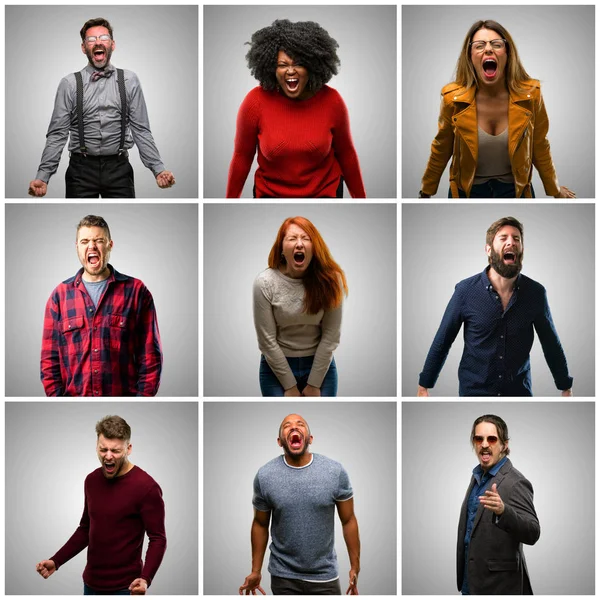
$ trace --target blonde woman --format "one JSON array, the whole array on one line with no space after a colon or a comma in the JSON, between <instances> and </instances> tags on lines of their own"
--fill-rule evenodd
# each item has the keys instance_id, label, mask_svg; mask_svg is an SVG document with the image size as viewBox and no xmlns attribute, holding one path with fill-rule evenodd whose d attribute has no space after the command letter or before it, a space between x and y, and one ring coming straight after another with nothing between
<instances>
[{"instance_id":1,"label":"blonde woman","mask_svg":"<svg viewBox=\"0 0 600 600\"><path fill-rule=\"evenodd\" d=\"M442 89L442 101L437 134L432 144L430 157L422 181L420 197L430 197L436 193L442 173L451 157L449 198L506 198L535 197L531 182L534 165L540 175L546 194L559 198L575 198L575 193L559 184L552 159L547 135L549 123L538 80L530 78L520 61L516 47L508 31L496 21L487 20L474 23L466 35L456 69L456 80Z\"/></svg>"}]
</instances>

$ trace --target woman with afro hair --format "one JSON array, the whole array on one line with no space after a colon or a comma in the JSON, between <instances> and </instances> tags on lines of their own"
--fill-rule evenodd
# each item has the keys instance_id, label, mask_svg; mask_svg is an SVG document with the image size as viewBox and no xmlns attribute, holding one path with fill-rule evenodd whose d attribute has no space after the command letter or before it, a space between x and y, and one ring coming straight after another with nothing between
<instances>
[{"instance_id":1,"label":"woman with afro hair","mask_svg":"<svg viewBox=\"0 0 600 600\"><path fill-rule=\"evenodd\" d=\"M253 197L312 198L342 197L344 180L352 197L362 198L366 196L357 154L352 141L347 108L338 92L325 84L337 73L340 62L337 53L338 43L317 23L309 21L292 23L288 20L275 20L273 24L253 33L246 57L250 71L260 84L247 94L238 112L233 156L230 164L226 196L230 198L240 197L258 147L258 167L255 177Z\"/></svg>"}]
</instances>

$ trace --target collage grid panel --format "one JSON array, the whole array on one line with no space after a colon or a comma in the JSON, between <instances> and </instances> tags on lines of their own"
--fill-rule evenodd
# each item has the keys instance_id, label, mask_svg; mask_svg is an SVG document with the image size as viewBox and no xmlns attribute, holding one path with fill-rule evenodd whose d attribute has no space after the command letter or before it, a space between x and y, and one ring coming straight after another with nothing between
<instances>
[{"instance_id":1,"label":"collage grid panel","mask_svg":"<svg viewBox=\"0 0 600 600\"><path fill-rule=\"evenodd\" d=\"M190 4L178 8L177 19L165 28L169 39L158 65L150 58L139 68L139 46L119 42L120 62L133 64L142 78L156 142L175 168L176 187L159 191L135 149L131 154L139 200L84 205L93 213L109 215L120 266L148 284L158 307L163 352L172 358L164 368L160 395L144 402L39 402L43 392L35 364L41 319L31 319L57 282L75 272L72 252L65 243L81 213L81 202L63 199L64 188L48 186L47 200L28 198L22 189L41 153L40 131L45 131L59 79L79 67L52 62L41 75L47 94L23 95L22 71L37 57L27 38L52 26L79 30L91 7L4 5L6 43L4 199L0 227L6 237L2 270L3 408L0 427L6 434L0 455L4 513L0 585L5 594L80 594L83 553L69 563L69 578L32 579L30 538L52 551L65 536L60 521L73 531L82 505L81 482L94 465L88 448L90 424L106 414L126 410L138 427L134 451L160 482L177 516L170 521L170 547L150 594L213 596L237 592L250 562L251 488L255 467L277 451L270 436L286 406L259 399L256 338L252 339L250 296L239 298L214 261L227 258L228 271L250 288L279 223L289 214L310 213L330 234L324 237L355 283L348 300L343 342L335 353L345 372L336 402L294 404L329 437L315 436L315 451L340 458L363 490L364 549L369 550L371 568L360 576L366 595L445 595L454 592L454 527L470 464L462 434L474 416L488 411L488 404L457 400L458 341L451 351L431 403L415 398L418 374L452 288L476 257L445 270L435 281L406 256L411 252L427 267L449 252L435 237L468 213L468 250L480 248L481 226L491 221L493 202L480 200L455 207L441 186L436 200L415 200L435 127L442 76L420 77L430 63L425 52L413 53L422 31L457 49L466 23L481 18L480 6L424 6L393 3L378 8L352 5L336 23L336 6L316 5L317 19L334 25L345 64L361 65L357 74L343 69L334 83L348 106L369 200L350 199L347 180L343 201L252 200L256 161L239 201L223 199L238 108L243 95L256 84L242 59L248 48L233 42L278 18L276 5L263 7ZM529 232L525 271L541 275L568 361L576 367L573 405L558 399L538 341L532 351L533 387L540 398L491 404L510 424L514 462L533 482L544 544L525 549L534 593L595 594L595 510L596 454L583 462L577 449L583 439L595 443L596 273L595 148L588 122L595 122L595 76L568 53L595 55L595 4L579 7L515 5L487 10L508 23L531 74L543 80L544 99L550 116L553 155L563 181L578 193L575 205L545 199L545 183L534 168L533 186L539 201L506 201L502 214L520 213ZM422 474L438 466L425 455L420 432L429 431L433 440L447 439L449 423L455 432L441 450L460 457L460 463L441 482L453 490L447 507L438 513ZM171 19L173 8L136 1L129 7L112 7L122 38ZM241 416L262 433L247 469L227 440L229 422ZM531 431L561 431L551 449L536 446L565 477L557 495L532 452ZM519 28L539 14L550 38L559 30L570 50L562 54L558 45L542 60L537 39L528 39ZM50 471L39 458L65 441L49 435L49 423L72 432L71 458ZM60 488L67 500L53 503L58 511L39 531L28 518ZM365 226L369 250L361 257L351 256L338 221L354 232ZM574 121L560 118L569 108L558 83L575 75L580 84ZM245 236L249 224L261 231L261 241L238 255L225 236ZM342 584L349 565L340 522L336 524L336 541ZM391 56L387 43L393 29L395 47L390 51L398 81L389 81L377 56ZM237 513L227 526L229 542L206 512L207 506L226 520L228 508ZM347 451L339 412L349 414L348 435L366 440ZM439 73L453 70L456 53L437 53ZM566 507L579 506L575 519L548 531L545 524L560 521ZM65 36L54 49L57 56L73 56L73 40ZM230 311L232 322L222 329L206 312ZM306 19L308 6L284 7L291 21ZM231 491L221 506L206 490L220 485ZM161 450L165 438L177 438L186 452ZM57 273L43 265L50 254L65 257ZM370 301L376 308L372 336L363 314ZM371 264L379 265L372 275L384 300L378 299L367 282ZM366 367L381 369L373 387L361 374ZM369 32L362 44L354 43L357 20ZM377 461L379 474L390 474L384 482L372 481L371 461ZM436 560L443 566L434 580L424 566ZM222 295L222 302L205 294L207 279ZM197 57L187 50L186 39L201 41ZM53 183L63 180L68 162L63 158ZM225 568L224 556L236 563L235 580ZM577 290L576 299L560 283L565 276ZM362 364L351 347L366 343ZM182 72L201 76L178 86ZM48 490L23 479L28 470ZM179 233L158 244L154 240L166 231ZM174 289L183 294L175 306L168 300ZM377 111L371 105L373 88L379 90ZM564 243L560 240L561 228L574 234ZM28 17L34 9L42 16L33 25ZM220 56L234 69L216 68ZM166 82L154 72L176 74ZM417 83L423 94L407 94ZM231 88L225 98L211 92ZM439 541L432 553L427 538ZM233 465L224 482L219 475ZM227 390L218 393L220 376Z\"/></svg>"}]
</instances>

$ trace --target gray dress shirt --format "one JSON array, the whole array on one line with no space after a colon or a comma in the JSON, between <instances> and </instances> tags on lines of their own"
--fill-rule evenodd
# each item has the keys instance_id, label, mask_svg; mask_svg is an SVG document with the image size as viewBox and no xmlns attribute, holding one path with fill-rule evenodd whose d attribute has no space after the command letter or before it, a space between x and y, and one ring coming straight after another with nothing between
<instances>
[{"instance_id":1,"label":"gray dress shirt","mask_svg":"<svg viewBox=\"0 0 600 600\"><path fill-rule=\"evenodd\" d=\"M114 155L118 153L121 131L121 101L117 80L116 68L110 64L106 69L116 71L109 77L91 81L91 75L95 69L89 64L81 71L83 83L83 112L85 144L89 155L100 156ZM72 73L62 79L57 90L54 108L47 134L47 139L36 178L48 183L51 176L57 171L63 149L69 135L69 152L80 153L76 101L76 76ZM136 74L124 69L124 76L128 108L125 148L129 149L136 143L143 164L152 171L155 176L165 169L151 133L146 105L140 83Z\"/></svg>"}]
</instances>

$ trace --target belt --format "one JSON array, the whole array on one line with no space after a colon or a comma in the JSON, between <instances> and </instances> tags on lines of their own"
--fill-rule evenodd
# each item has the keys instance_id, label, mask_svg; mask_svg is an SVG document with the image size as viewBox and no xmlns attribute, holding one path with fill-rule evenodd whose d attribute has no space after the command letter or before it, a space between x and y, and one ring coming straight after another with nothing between
<instances>
[{"instance_id":1,"label":"belt","mask_svg":"<svg viewBox=\"0 0 600 600\"><path fill-rule=\"evenodd\" d=\"M82 161L91 160L96 161L107 160L107 161L120 159L125 161L128 157L128 152L124 150L121 154L107 155L94 155L86 154L84 155L78 152L71 152L70 158L78 161Z\"/></svg>"}]
</instances>

